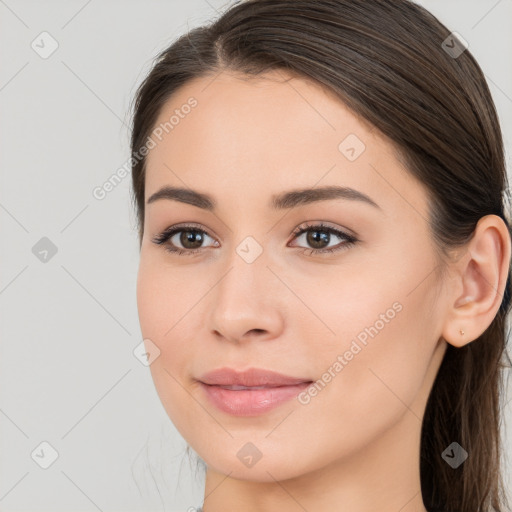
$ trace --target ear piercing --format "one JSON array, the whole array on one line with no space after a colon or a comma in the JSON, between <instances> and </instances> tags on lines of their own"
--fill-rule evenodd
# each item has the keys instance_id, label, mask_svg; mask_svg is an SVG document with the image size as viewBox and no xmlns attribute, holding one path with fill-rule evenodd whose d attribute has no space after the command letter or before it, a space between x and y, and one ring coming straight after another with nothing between
<instances>
[{"instance_id":1,"label":"ear piercing","mask_svg":"<svg viewBox=\"0 0 512 512\"><path fill-rule=\"evenodd\" d=\"M459 331L462 336L465 334L463 330L461 328Z\"/></svg>"}]
</instances>

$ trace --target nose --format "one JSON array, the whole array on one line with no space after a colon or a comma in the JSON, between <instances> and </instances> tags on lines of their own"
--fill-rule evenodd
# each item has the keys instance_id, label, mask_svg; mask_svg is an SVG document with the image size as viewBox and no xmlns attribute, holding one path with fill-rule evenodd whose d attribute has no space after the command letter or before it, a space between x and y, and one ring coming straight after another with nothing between
<instances>
[{"instance_id":1,"label":"nose","mask_svg":"<svg viewBox=\"0 0 512 512\"><path fill-rule=\"evenodd\" d=\"M268 260L262 255L250 264L236 254L229 260L229 268L212 292L211 303L210 328L216 338L238 343L249 340L269 340L279 337L283 329L286 297L285 288L272 271L267 266Z\"/></svg>"}]
</instances>

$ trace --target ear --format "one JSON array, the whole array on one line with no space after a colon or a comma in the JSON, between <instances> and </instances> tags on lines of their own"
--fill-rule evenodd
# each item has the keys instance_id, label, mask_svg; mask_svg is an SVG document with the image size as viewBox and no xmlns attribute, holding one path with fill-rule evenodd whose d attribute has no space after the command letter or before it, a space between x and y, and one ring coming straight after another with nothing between
<instances>
[{"instance_id":1,"label":"ear","mask_svg":"<svg viewBox=\"0 0 512 512\"><path fill-rule=\"evenodd\" d=\"M510 235L506 224L501 218L495 215L488 215L481 218L477 224L472 238L465 247L462 254L454 265L455 277L451 282L449 302L449 306L442 335L445 340L453 346L460 347L465 345L476 339L489 327L496 315L501 304L510 267L511 245Z\"/></svg>"}]
</instances>

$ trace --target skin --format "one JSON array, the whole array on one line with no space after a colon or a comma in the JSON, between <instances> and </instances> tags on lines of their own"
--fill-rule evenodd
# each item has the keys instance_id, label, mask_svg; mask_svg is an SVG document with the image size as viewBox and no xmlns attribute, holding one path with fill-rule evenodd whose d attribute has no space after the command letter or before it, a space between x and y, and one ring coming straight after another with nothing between
<instances>
[{"instance_id":1,"label":"skin","mask_svg":"<svg viewBox=\"0 0 512 512\"><path fill-rule=\"evenodd\" d=\"M316 83L278 71L250 80L227 70L216 77L204 77L185 84L165 105L156 124L164 122L193 95L199 104L147 154L146 199L166 184L209 193L218 204L214 212L172 200L158 200L146 206L137 288L139 318L143 337L161 350L149 369L164 408L180 433L207 464L204 512L255 511L348 510L355 512L426 512L420 492L419 458L420 432L426 401L448 343L459 347L477 338L492 321L500 305L510 258L510 240L504 223L493 214L480 220L472 240L446 263L444 275L427 221L428 201L426 190L402 165L388 139ZM242 418L219 411L207 399L196 379L207 371L226 366L243 370L254 366L316 381L349 349L353 340L397 303L402 307L367 343L306 406L293 399L258 417ZM328 185L349 186L371 197L381 208L351 199L331 199L282 211L268 207L271 196L285 191ZM313 248L305 233L294 239L294 228L320 222L355 235L359 241L336 252L308 256L300 248ZM151 240L166 228L184 222L207 228L201 251L193 256L171 254ZM254 262L248 264L235 250L247 236L252 236L264 250ZM350 134L356 134L367 148L352 162L337 147ZM263 455L257 463L247 468L236 455L250 441ZM332 233L329 248L345 243ZM172 240L183 250L178 233Z\"/></svg>"}]
</instances>

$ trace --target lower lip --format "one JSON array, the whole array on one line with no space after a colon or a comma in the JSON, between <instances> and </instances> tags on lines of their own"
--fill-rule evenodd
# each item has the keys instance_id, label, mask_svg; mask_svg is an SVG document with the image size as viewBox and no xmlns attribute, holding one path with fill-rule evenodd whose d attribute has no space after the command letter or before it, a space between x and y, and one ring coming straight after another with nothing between
<instances>
[{"instance_id":1,"label":"lower lip","mask_svg":"<svg viewBox=\"0 0 512 512\"><path fill-rule=\"evenodd\" d=\"M209 399L216 407L222 411L235 416L256 416L271 410L285 402L292 399L309 386L312 382L306 382L294 385L275 387L263 389L248 390L231 390L212 385L201 383L201 386L205 391Z\"/></svg>"}]
</instances>

